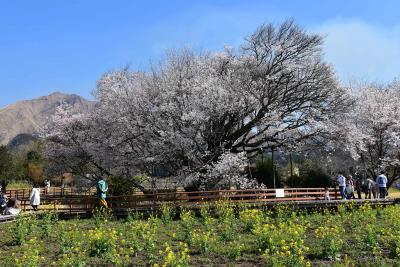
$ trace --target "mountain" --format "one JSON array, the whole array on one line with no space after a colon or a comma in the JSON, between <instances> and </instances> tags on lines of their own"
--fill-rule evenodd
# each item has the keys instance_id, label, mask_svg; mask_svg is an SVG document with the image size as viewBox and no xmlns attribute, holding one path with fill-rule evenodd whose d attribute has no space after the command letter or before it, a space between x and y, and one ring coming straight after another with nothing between
<instances>
[{"instance_id":1,"label":"mountain","mask_svg":"<svg viewBox=\"0 0 400 267\"><path fill-rule=\"evenodd\" d=\"M10 141L8 143L7 147L9 150L10 151L16 151L20 148L24 146L28 145L40 139L39 138L39 137L33 134L29 134L24 133L20 134L19 134Z\"/></svg>"},{"instance_id":2,"label":"mountain","mask_svg":"<svg viewBox=\"0 0 400 267\"><path fill-rule=\"evenodd\" d=\"M56 112L56 108L62 104L60 103L68 103L76 111L82 113L89 113L95 106L96 102L87 100L77 95L71 94L65 94L57 92L50 95L31 100L27 100L18 102L0 109L0 144L6 145L11 141L19 143L22 136L25 140L29 135L35 138L41 130ZM14 138L18 137L16 142Z\"/></svg>"}]
</instances>

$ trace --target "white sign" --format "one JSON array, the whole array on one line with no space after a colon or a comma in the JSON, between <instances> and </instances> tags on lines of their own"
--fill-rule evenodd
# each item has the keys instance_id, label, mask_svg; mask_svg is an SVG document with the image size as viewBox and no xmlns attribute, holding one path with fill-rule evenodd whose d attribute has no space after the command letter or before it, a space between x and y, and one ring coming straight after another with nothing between
<instances>
[{"instance_id":1,"label":"white sign","mask_svg":"<svg viewBox=\"0 0 400 267\"><path fill-rule=\"evenodd\" d=\"M276 191L276 196L277 198L281 198L285 197L284 190L285 189L278 189L274 190Z\"/></svg>"}]
</instances>

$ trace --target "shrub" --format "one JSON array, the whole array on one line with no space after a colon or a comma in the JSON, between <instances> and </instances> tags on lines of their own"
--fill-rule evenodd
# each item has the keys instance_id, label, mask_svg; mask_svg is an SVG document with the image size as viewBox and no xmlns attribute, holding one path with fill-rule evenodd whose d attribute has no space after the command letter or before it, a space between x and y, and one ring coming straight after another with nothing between
<instances>
[{"instance_id":1,"label":"shrub","mask_svg":"<svg viewBox=\"0 0 400 267\"><path fill-rule=\"evenodd\" d=\"M244 210L240 211L239 216L240 220L243 224L244 228L244 231L249 232L251 232L257 224L259 224L263 222L264 220L263 216L262 211L255 209L251 209L249 210Z\"/></svg>"},{"instance_id":2,"label":"shrub","mask_svg":"<svg viewBox=\"0 0 400 267\"><path fill-rule=\"evenodd\" d=\"M274 187L274 183L273 174L274 174L273 169L275 169L275 184L277 188L282 187L283 185L281 176L278 169L278 165L277 167L275 163L275 168L273 168L273 164L271 159L268 159L264 160L258 160L254 169L253 168L253 173L258 182L263 184L269 188L273 188Z\"/></svg>"},{"instance_id":3,"label":"shrub","mask_svg":"<svg viewBox=\"0 0 400 267\"><path fill-rule=\"evenodd\" d=\"M215 235L213 232L209 231L199 232L201 231L194 231L193 236L193 243L194 245L199 251L202 255L206 255L210 253L216 241Z\"/></svg>"},{"instance_id":4,"label":"shrub","mask_svg":"<svg viewBox=\"0 0 400 267\"><path fill-rule=\"evenodd\" d=\"M137 175L131 178L130 178L115 176L110 176L108 180L109 192L110 194L115 196L122 195L127 195L132 193L135 184L140 184L147 180L148 180L148 176L144 175Z\"/></svg>"},{"instance_id":5,"label":"shrub","mask_svg":"<svg viewBox=\"0 0 400 267\"><path fill-rule=\"evenodd\" d=\"M221 223L228 220L232 220L234 217L234 210L230 203L227 201L217 201L216 206L216 211L218 219Z\"/></svg>"},{"instance_id":6,"label":"shrub","mask_svg":"<svg viewBox=\"0 0 400 267\"><path fill-rule=\"evenodd\" d=\"M57 213L53 212L48 212L43 216L42 220L41 229L41 236L42 238L46 238L50 236L50 232L51 233L54 226L57 222L58 221L58 217Z\"/></svg>"},{"instance_id":7,"label":"shrub","mask_svg":"<svg viewBox=\"0 0 400 267\"><path fill-rule=\"evenodd\" d=\"M168 243L165 243L165 250L160 252L163 258L163 262L162 266L169 267L188 267L189 265L190 258L189 254L189 250L186 244L180 242L179 245L178 250L176 253L173 251ZM153 265L156 266L160 266L157 264Z\"/></svg>"},{"instance_id":8,"label":"shrub","mask_svg":"<svg viewBox=\"0 0 400 267\"><path fill-rule=\"evenodd\" d=\"M62 254L62 255L58 261L54 264L55 266L64 267L68 267L72 266L77 267L85 267L86 265L86 258L87 256L85 252L81 251L75 251L74 253L68 254Z\"/></svg>"},{"instance_id":9,"label":"shrub","mask_svg":"<svg viewBox=\"0 0 400 267\"><path fill-rule=\"evenodd\" d=\"M99 228L94 230L89 230L89 235L88 235L90 242L90 256L95 257L93 256L97 256L101 258L111 258L112 253L116 246L117 234L116 230L114 229L110 230L110 229Z\"/></svg>"},{"instance_id":10,"label":"shrub","mask_svg":"<svg viewBox=\"0 0 400 267\"><path fill-rule=\"evenodd\" d=\"M108 180L109 192L112 195L116 196L120 195L124 195L131 194L133 189L133 185L131 179L129 179L122 177L114 176L110 176Z\"/></svg>"},{"instance_id":11,"label":"shrub","mask_svg":"<svg viewBox=\"0 0 400 267\"><path fill-rule=\"evenodd\" d=\"M331 187L332 185L332 180L329 175L328 175L321 169L313 169L308 171L306 177L304 178L304 182L303 186L306 187Z\"/></svg>"},{"instance_id":12,"label":"shrub","mask_svg":"<svg viewBox=\"0 0 400 267\"><path fill-rule=\"evenodd\" d=\"M305 179L304 177L298 175L294 175L286 178L285 183L286 186L292 188L299 188L304 187Z\"/></svg>"},{"instance_id":13,"label":"shrub","mask_svg":"<svg viewBox=\"0 0 400 267\"><path fill-rule=\"evenodd\" d=\"M309 262L306 261L304 256L308 249L304 244L304 240L306 227L302 225L298 224L283 222L281 222L276 225L272 224L268 224L258 225L254 228L253 233L256 236L258 248L262 254L266 261L268 266L309 266Z\"/></svg>"},{"instance_id":14,"label":"shrub","mask_svg":"<svg viewBox=\"0 0 400 267\"><path fill-rule=\"evenodd\" d=\"M137 221L141 220L143 216L142 215L141 213L137 211L133 211L130 209L128 209L128 213L126 219L126 223L131 224L136 222Z\"/></svg>"},{"instance_id":15,"label":"shrub","mask_svg":"<svg viewBox=\"0 0 400 267\"><path fill-rule=\"evenodd\" d=\"M207 223L206 222L210 217L211 216L210 213L210 206L207 204L202 204L200 207L200 211L201 219L203 223Z\"/></svg>"},{"instance_id":16,"label":"shrub","mask_svg":"<svg viewBox=\"0 0 400 267\"><path fill-rule=\"evenodd\" d=\"M220 234L221 240L225 243L228 241L232 241L234 238L237 232L237 225L236 220L232 219L233 220L227 220L223 222L220 225L222 229L221 233Z\"/></svg>"},{"instance_id":17,"label":"shrub","mask_svg":"<svg viewBox=\"0 0 400 267\"><path fill-rule=\"evenodd\" d=\"M126 225L124 237L126 238L126 244L131 255L132 254L136 254L141 251L147 248L151 249L154 245L155 234L157 230L157 227L153 227L147 222L139 220L134 223Z\"/></svg>"},{"instance_id":18,"label":"shrub","mask_svg":"<svg viewBox=\"0 0 400 267\"><path fill-rule=\"evenodd\" d=\"M174 208L172 204L173 203L171 203L166 202L161 204L161 221L166 225L170 223L173 219L174 213Z\"/></svg>"},{"instance_id":19,"label":"shrub","mask_svg":"<svg viewBox=\"0 0 400 267\"><path fill-rule=\"evenodd\" d=\"M93 212L93 218L95 222L96 226L100 226L101 224L106 223L112 220L113 218L112 210L108 208L100 207L102 208L95 208L95 210Z\"/></svg>"},{"instance_id":20,"label":"shrub","mask_svg":"<svg viewBox=\"0 0 400 267\"><path fill-rule=\"evenodd\" d=\"M195 219L192 211L183 210L180 214L181 222L183 229L184 239L187 243L191 244L192 242L192 234L195 221Z\"/></svg>"},{"instance_id":21,"label":"shrub","mask_svg":"<svg viewBox=\"0 0 400 267\"><path fill-rule=\"evenodd\" d=\"M21 216L19 216L15 222L13 226L13 243L16 245L21 245L24 243L25 243L27 236L29 232L28 226Z\"/></svg>"},{"instance_id":22,"label":"shrub","mask_svg":"<svg viewBox=\"0 0 400 267\"><path fill-rule=\"evenodd\" d=\"M39 256L42 249L42 244L41 246L40 241L39 239L38 241L36 237L33 237L33 238L27 241L22 247L22 253L19 258L15 257L14 267L37 267L42 266L44 262L44 258Z\"/></svg>"},{"instance_id":23,"label":"shrub","mask_svg":"<svg viewBox=\"0 0 400 267\"><path fill-rule=\"evenodd\" d=\"M316 229L315 232L316 237L320 240L321 244L322 253L321 257L327 258L331 260L335 260L340 258L344 243L343 238L344 228L343 230L342 225L332 224L334 225L321 226Z\"/></svg>"},{"instance_id":24,"label":"shrub","mask_svg":"<svg viewBox=\"0 0 400 267\"><path fill-rule=\"evenodd\" d=\"M364 236L365 234L365 239L364 241L366 248L370 251L375 255L379 255L380 253L379 245L378 244L377 235L376 226L372 224L368 224L365 226L364 224L365 231Z\"/></svg>"},{"instance_id":25,"label":"shrub","mask_svg":"<svg viewBox=\"0 0 400 267\"><path fill-rule=\"evenodd\" d=\"M84 241L86 241L86 233L82 231L78 228L77 224L69 225L64 222L61 222L60 224L58 240L57 240L60 246L60 250L59 253L62 254L70 254L78 252L76 251L84 253L86 251L86 247L84 245Z\"/></svg>"},{"instance_id":26,"label":"shrub","mask_svg":"<svg viewBox=\"0 0 400 267\"><path fill-rule=\"evenodd\" d=\"M244 245L241 243L237 241L233 241L228 244L226 248L226 254L229 260L237 260L241 255L244 248ZM238 238L240 241L240 236Z\"/></svg>"}]
</instances>

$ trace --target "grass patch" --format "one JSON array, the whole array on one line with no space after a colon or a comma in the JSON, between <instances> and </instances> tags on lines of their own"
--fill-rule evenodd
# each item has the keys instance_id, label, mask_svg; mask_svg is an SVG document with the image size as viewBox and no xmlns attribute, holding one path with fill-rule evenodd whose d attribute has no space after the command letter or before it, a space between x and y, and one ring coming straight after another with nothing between
<instances>
[{"instance_id":1,"label":"grass patch","mask_svg":"<svg viewBox=\"0 0 400 267\"><path fill-rule=\"evenodd\" d=\"M392 187L391 186L388 190L389 196L391 198L400 198L400 189Z\"/></svg>"},{"instance_id":2,"label":"grass patch","mask_svg":"<svg viewBox=\"0 0 400 267\"><path fill-rule=\"evenodd\" d=\"M10 180L8 184L7 189L15 189L28 188L32 187L32 183L28 181L24 180Z\"/></svg>"}]
</instances>

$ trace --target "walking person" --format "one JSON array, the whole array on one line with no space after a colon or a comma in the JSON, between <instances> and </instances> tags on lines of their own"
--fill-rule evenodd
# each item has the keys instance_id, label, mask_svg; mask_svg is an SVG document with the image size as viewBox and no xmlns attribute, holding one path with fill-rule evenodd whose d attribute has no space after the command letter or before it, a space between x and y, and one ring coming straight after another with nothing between
<instances>
[{"instance_id":1,"label":"walking person","mask_svg":"<svg viewBox=\"0 0 400 267\"><path fill-rule=\"evenodd\" d=\"M40 204L40 189L37 183L34 183L31 193L30 198L30 205L33 207L34 211L37 211L38 207Z\"/></svg>"},{"instance_id":2,"label":"walking person","mask_svg":"<svg viewBox=\"0 0 400 267\"><path fill-rule=\"evenodd\" d=\"M340 172L336 178L336 180L339 186L339 191L342 198L342 199L346 199L346 194L345 190L346 186L346 179Z\"/></svg>"},{"instance_id":3,"label":"walking person","mask_svg":"<svg viewBox=\"0 0 400 267\"><path fill-rule=\"evenodd\" d=\"M351 175L348 175L346 182L346 199L350 199L355 198L354 195L354 183Z\"/></svg>"},{"instance_id":4,"label":"walking person","mask_svg":"<svg viewBox=\"0 0 400 267\"><path fill-rule=\"evenodd\" d=\"M387 178L384 173L384 171L381 171L380 175L377 177L376 182L376 183L379 188L379 198L384 199L386 198L386 194Z\"/></svg>"},{"instance_id":5,"label":"walking person","mask_svg":"<svg viewBox=\"0 0 400 267\"><path fill-rule=\"evenodd\" d=\"M104 207L107 208L108 206L108 205L106 201L107 194L108 188L107 182L105 181L105 177L101 177L97 184L97 190L99 199L99 203L100 207Z\"/></svg>"}]
</instances>

